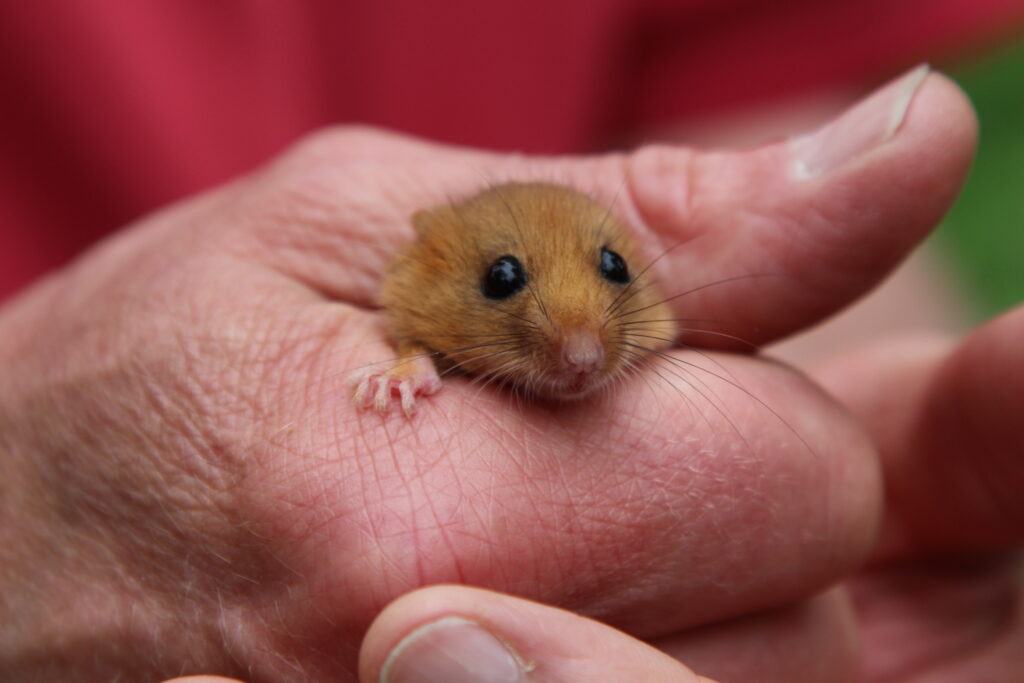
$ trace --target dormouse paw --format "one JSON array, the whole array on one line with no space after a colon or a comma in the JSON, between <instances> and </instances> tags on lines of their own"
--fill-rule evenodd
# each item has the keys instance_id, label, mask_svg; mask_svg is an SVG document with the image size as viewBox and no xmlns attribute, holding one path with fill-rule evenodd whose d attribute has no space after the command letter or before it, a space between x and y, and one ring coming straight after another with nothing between
<instances>
[{"instance_id":1,"label":"dormouse paw","mask_svg":"<svg viewBox=\"0 0 1024 683\"><path fill-rule=\"evenodd\" d=\"M389 412L393 396L397 397L406 416L411 416L415 411L416 396L430 396L441 389L441 381L433 364L428 358L420 356L398 360L391 368L367 368L355 374L350 381L350 385L353 389L353 401L357 408L365 410L372 408L382 415Z\"/></svg>"}]
</instances>

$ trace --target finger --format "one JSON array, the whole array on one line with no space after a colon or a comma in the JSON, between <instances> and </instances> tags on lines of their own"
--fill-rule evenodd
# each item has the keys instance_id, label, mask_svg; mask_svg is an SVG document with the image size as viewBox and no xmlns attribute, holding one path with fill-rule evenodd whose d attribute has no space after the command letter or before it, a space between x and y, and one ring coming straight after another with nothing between
<instances>
[{"instance_id":1,"label":"finger","mask_svg":"<svg viewBox=\"0 0 1024 683\"><path fill-rule=\"evenodd\" d=\"M332 587L320 603L327 612L358 616L372 614L395 595L425 584L455 582L489 587L579 611L646 639L809 597L860 565L873 545L880 507L880 487L873 447L846 413L802 377L778 365L741 355L678 353L679 366L665 358L604 397L582 403L522 402L505 392L481 388L469 378L448 378L446 389L420 407L413 422L356 412L344 395L325 394L322 400L277 408L267 443L288 453L289 459L248 482L256 493L274 492L272 506L262 496L244 504L245 514L311 584ZM313 424L313 428L282 433L280 424ZM305 516L311 508L323 517L311 530ZM318 405L322 421L309 420L309 405ZM282 511L277 499L283 490L292 506Z\"/></svg>"},{"instance_id":2,"label":"finger","mask_svg":"<svg viewBox=\"0 0 1024 683\"><path fill-rule=\"evenodd\" d=\"M857 622L849 598L843 589L835 589L798 604L685 631L656 640L652 644L705 675L724 681L756 680L760 683L787 683L793 681L813 681L821 683L833 683L859 681L860 654Z\"/></svg>"},{"instance_id":3,"label":"finger","mask_svg":"<svg viewBox=\"0 0 1024 683\"><path fill-rule=\"evenodd\" d=\"M566 611L514 597L467 587L437 586L407 594L388 606L373 624L365 638L360 655L360 680L366 683L413 683L443 681L448 683L536 681L548 683L584 681L642 681L680 683L706 681L669 656L615 629Z\"/></svg>"},{"instance_id":4,"label":"finger","mask_svg":"<svg viewBox=\"0 0 1024 683\"><path fill-rule=\"evenodd\" d=\"M1024 307L985 325L957 346L943 340L907 340L901 343L882 345L836 362L820 371L820 378L867 423L881 449L886 477L888 507L883 555L929 549L992 549L1018 546L1024 539L1024 461L1019 456L1024 450L1024 423L1020 419L1024 382L1024 350L1019 343L1024 333Z\"/></svg>"},{"instance_id":5,"label":"finger","mask_svg":"<svg viewBox=\"0 0 1024 683\"><path fill-rule=\"evenodd\" d=\"M416 211L467 197L487 185L510 180L541 180L572 184L610 206L643 241L649 261L669 250L654 268L665 297L703 288L674 300L680 317L713 319L719 328L759 344L815 321L867 290L907 253L947 209L963 179L973 154L976 126L972 110L961 92L947 78L920 69L894 82L815 134L749 151L712 154L665 146L644 147L633 153L570 159L526 158L456 149L363 129L330 131L311 138L243 186L239 223L259 238L262 259L328 296L368 306L374 302L382 272L397 247L414 236L409 217Z\"/></svg>"},{"instance_id":6,"label":"finger","mask_svg":"<svg viewBox=\"0 0 1024 683\"><path fill-rule=\"evenodd\" d=\"M1024 603L1021 599L1024 577L1020 554L984 553L969 557L962 554L944 557L926 556L903 562L879 565L855 577L848 585L856 609L862 642L862 672L864 681L948 682L1016 680L1024 669Z\"/></svg>"},{"instance_id":7,"label":"finger","mask_svg":"<svg viewBox=\"0 0 1024 683\"><path fill-rule=\"evenodd\" d=\"M644 149L631 157L630 184L637 211L663 240L686 240L659 272L670 291L702 288L677 300L677 311L684 317L698 316L718 321L729 332L761 344L810 324L861 295L881 279L934 226L950 206L967 173L975 146L977 125L970 104L958 87L945 77L920 67L887 85L821 129L809 135L747 152L678 155L667 149Z\"/></svg>"}]
</instances>

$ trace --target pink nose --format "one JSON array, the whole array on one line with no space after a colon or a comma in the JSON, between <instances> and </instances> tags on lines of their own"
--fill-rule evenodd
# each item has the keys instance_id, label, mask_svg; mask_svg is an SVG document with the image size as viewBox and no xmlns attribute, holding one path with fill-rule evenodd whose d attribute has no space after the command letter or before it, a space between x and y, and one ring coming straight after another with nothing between
<instances>
[{"instance_id":1,"label":"pink nose","mask_svg":"<svg viewBox=\"0 0 1024 683\"><path fill-rule=\"evenodd\" d=\"M604 348L598 335L592 332L582 331L574 331L565 335L561 349L561 359L566 370L577 373L584 374L592 373L600 368L604 359Z\"/></svg>"}]
</instances>

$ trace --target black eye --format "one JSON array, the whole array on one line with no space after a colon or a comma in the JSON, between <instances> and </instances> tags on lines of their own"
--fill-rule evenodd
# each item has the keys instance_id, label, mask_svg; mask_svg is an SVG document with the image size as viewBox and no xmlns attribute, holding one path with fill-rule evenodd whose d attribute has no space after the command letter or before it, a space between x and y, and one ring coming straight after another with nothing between
<instances>
[{"instance_id":1,"label":"black eye","mask_svg":"<svg viewBox=\"0 0 1024 683\"><path fill-rule=\"evenodd\" d=\"M528 282L527 274L520 261L512 255L505 255L496 260L485 273L481 289L485 297L498 300L508 298L520 291Z\"/></svg>"},{"instance_id":2,"label":"black eye","mask_svg":"<svg viewBox=\"0 0 1024 683\"><path fill-rule=\"evenodd\" d=\"M630 278L627 266L623 258L617 253L606 248L602 248L601 254L600 271L601 275L606 279L617 284L629 284Z\"/></svg>"}]
</instances>

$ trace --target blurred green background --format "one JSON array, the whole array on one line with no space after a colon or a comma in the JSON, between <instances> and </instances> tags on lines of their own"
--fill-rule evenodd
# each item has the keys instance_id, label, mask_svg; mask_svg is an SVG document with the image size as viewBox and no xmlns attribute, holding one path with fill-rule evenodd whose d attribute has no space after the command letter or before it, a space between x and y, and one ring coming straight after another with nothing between
<instances>
[{"instance_id":1,"label":"blurred green background","mask_svg":"<svg viewBox=\"0 0 1024 683\"><path fill-rule=\"evenodd\" d=\"M1024 301L1024 40L1015 44L984 57L960 65L948 71L963 87L976 107L980 122L980 137L977 157L963 192L934 238L934 242L946 258L960 270L964 289L980 321Z\"/></svg>"}]
</instances>

